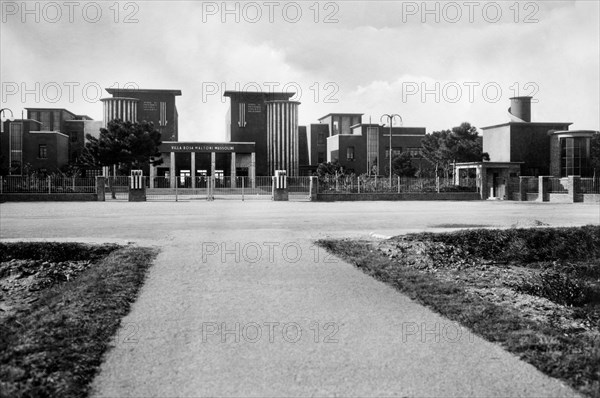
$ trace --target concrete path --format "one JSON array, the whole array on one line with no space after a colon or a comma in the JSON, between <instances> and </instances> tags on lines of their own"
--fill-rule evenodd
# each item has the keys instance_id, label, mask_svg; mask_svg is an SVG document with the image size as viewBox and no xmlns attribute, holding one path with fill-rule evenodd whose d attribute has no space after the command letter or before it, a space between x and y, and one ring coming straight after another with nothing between
<instances>
[{"instance_id":1,"label":"concrete path","mask_svg":"<svg viewBox=\"0 0 600 398\"><path fill-rule=\"evenodd\" d=\"M371 232L388 236L412 230L435 230L469 224L504 227L516 224L580 225L600 222L600 214L596 206L500 203L488 202L461 203L453 202L340 203L324 204L304 203L192 202L188 203L106 204L2 204L1 238L61 238L98 241L122 239L160 246L162 250L130 314L126 317L93 387L95 396L419 396L437 397L578 396L558 380L550 379L531 366L402 295L314 246L314 239L326 236L368 237Z\"/></svg>"}]
</instances>

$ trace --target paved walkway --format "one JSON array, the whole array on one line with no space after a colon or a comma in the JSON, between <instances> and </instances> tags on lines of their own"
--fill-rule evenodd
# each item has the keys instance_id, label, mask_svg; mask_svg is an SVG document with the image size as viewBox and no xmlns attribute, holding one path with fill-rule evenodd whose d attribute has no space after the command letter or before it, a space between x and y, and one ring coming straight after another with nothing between
<instances>
[{"instance_id":1,"label":"paved walkway","mask_svg":"<svg viewBox=\"0 0 600 398\"><path fill-rule=\"evenodd\" d=\"M195 202L138 204L2 204L1 238L62 238L99 241L121 239L156 245L162 249L130 314L123 321L122 327L94 383L95 396L473 396L561 396L577 396L574 391L499 348L479 338L354 268L313 246L313 239L326 236L367 237L370 232L386 235L470 224L504 227L516 224L580 225L600 222L599 210L593 206L480 202L468 203L445 202L347 203L288 203Z\"/></svg>"}]
</instances>

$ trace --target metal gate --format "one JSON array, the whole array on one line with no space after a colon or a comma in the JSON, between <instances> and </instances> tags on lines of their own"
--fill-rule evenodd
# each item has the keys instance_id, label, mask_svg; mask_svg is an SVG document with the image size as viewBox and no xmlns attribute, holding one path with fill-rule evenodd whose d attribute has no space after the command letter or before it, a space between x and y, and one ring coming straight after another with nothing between
<instances>
[{"instance_id":1,"label":"metal gate","mask_svg":"<svg viewBox=\"0 0 600 398\"><path fill-rule=\"evenodd\" d=\"M257 177L253 178L247 177L223 177L221 178L213 178L211 188L211 200L272 200L272 177Z\"/></svg>"},{"instance_id":2,"label":"metal gate","mask_svg":"<svg viewBox=\"0 0 600 398\"><path fill-rule=\"evenodd\" d=\"M192 177L184 176L177 176L173 182L169 177L142 177L146 188L146 201L183 201L206 200L273 200L273 176L261 176L253 178L247 177L215 177L197 176L193 182ZM116 200L127 201L129 197L130 176L126 176L106 177L105 190L105 201L111 201ZM287 183L290 201L310 201L310 177L287 177Z\"/></svg>"},{"instance_id":3,"label":"metal gate","mask_svg":"<svg viewBox=\"0 0 600 398\"><path fill-rule=\"evenodd\" d=\"M194 182L191 177L183 176L176 177L172 184L171 179L167 177L153 177L151 181L149 176L146 179L146 201L177 201L206 200L210 198L210 179L206 177L196 177Z\"/></svg>"}]
</instances>

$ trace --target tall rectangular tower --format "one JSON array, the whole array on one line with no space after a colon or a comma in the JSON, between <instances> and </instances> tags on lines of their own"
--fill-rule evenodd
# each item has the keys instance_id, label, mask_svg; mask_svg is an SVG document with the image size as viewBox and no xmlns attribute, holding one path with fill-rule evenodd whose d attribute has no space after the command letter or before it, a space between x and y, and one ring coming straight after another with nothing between
<instances>
[{"instance_id":1,"label":"tall rectangular tower","mask_svg":"<svg viewBox=\"0 0 600 398\"><path fill-rule=\"evenodd\" d=\"M161 89L123 89L107 88L106 91L113 96L113 99L103 99L105 106L105 123L112 119L119 118L123 120L130 120L133 116L133 120L139 122L144 121L153 122L156 129L160 130L163 141L178 141L178 114L176 104L176 96L182 95L181 90Z\"/></svg>"},{"instance_id":2,"label":"tall rectangular tower","mask_svg":"<svg viewBox=\"0 0 600 398\"><path fill-rule=\"evenodd\" d=\"M226 91L223 95L230 98L230 106L227 116L226 137L231 142L254 142L256 150L256 175L273 175L275 169L285 169L290 176L298 175L298 158L299 154L298 129L298 102L289 100L296 93L278 92L256 92Z\"/></svg>"}]
</instances>

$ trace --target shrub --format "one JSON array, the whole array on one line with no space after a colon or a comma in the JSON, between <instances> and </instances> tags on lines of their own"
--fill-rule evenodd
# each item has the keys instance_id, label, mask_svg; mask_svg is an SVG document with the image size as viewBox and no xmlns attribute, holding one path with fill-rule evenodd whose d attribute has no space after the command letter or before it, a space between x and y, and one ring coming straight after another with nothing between
<instances>
[{"instance_id":1,"label":"shrub","mask_svg":"<svg viewBox=\"0 0 600 398\"><path fill-rule=\"evenodd\" d=\"M475 229L439 234L426 233L409 235L414 240L426 240L436 242L440 242L458 247L471 255L485 259L497 261L523 261L527 262L565 260L585 260L600 257L600 226L583 226L585 227L516 229L498 230Z\"/></svg>"},{"instance_id":2,"label":"shrub","mask_svg":"<svg viewBox=\"0 0 600 398\"><path fill-rule=\"evenodd\" d=\"M54 262L88 260L95 260L104 257L119 247L117 244L105 244L100 246L88 245L80 243L66 242L11 242L9 243L0 243L0 261L8 261L14 259L27 259Z\"/></svg>"},{"instance_id":3,"label":"shrub","mask_svg":"<svg viewBox=\"0 0 600 398\"><path fill-rule=\"evenodd\" d=\"M552 270L546 270L510 287L519 292L536 296L546 298L556 303L564 305L581 306L588 303L592 300L592 290L586 285L576 280L563 273Z\"/></svg>"}]
</instances>

